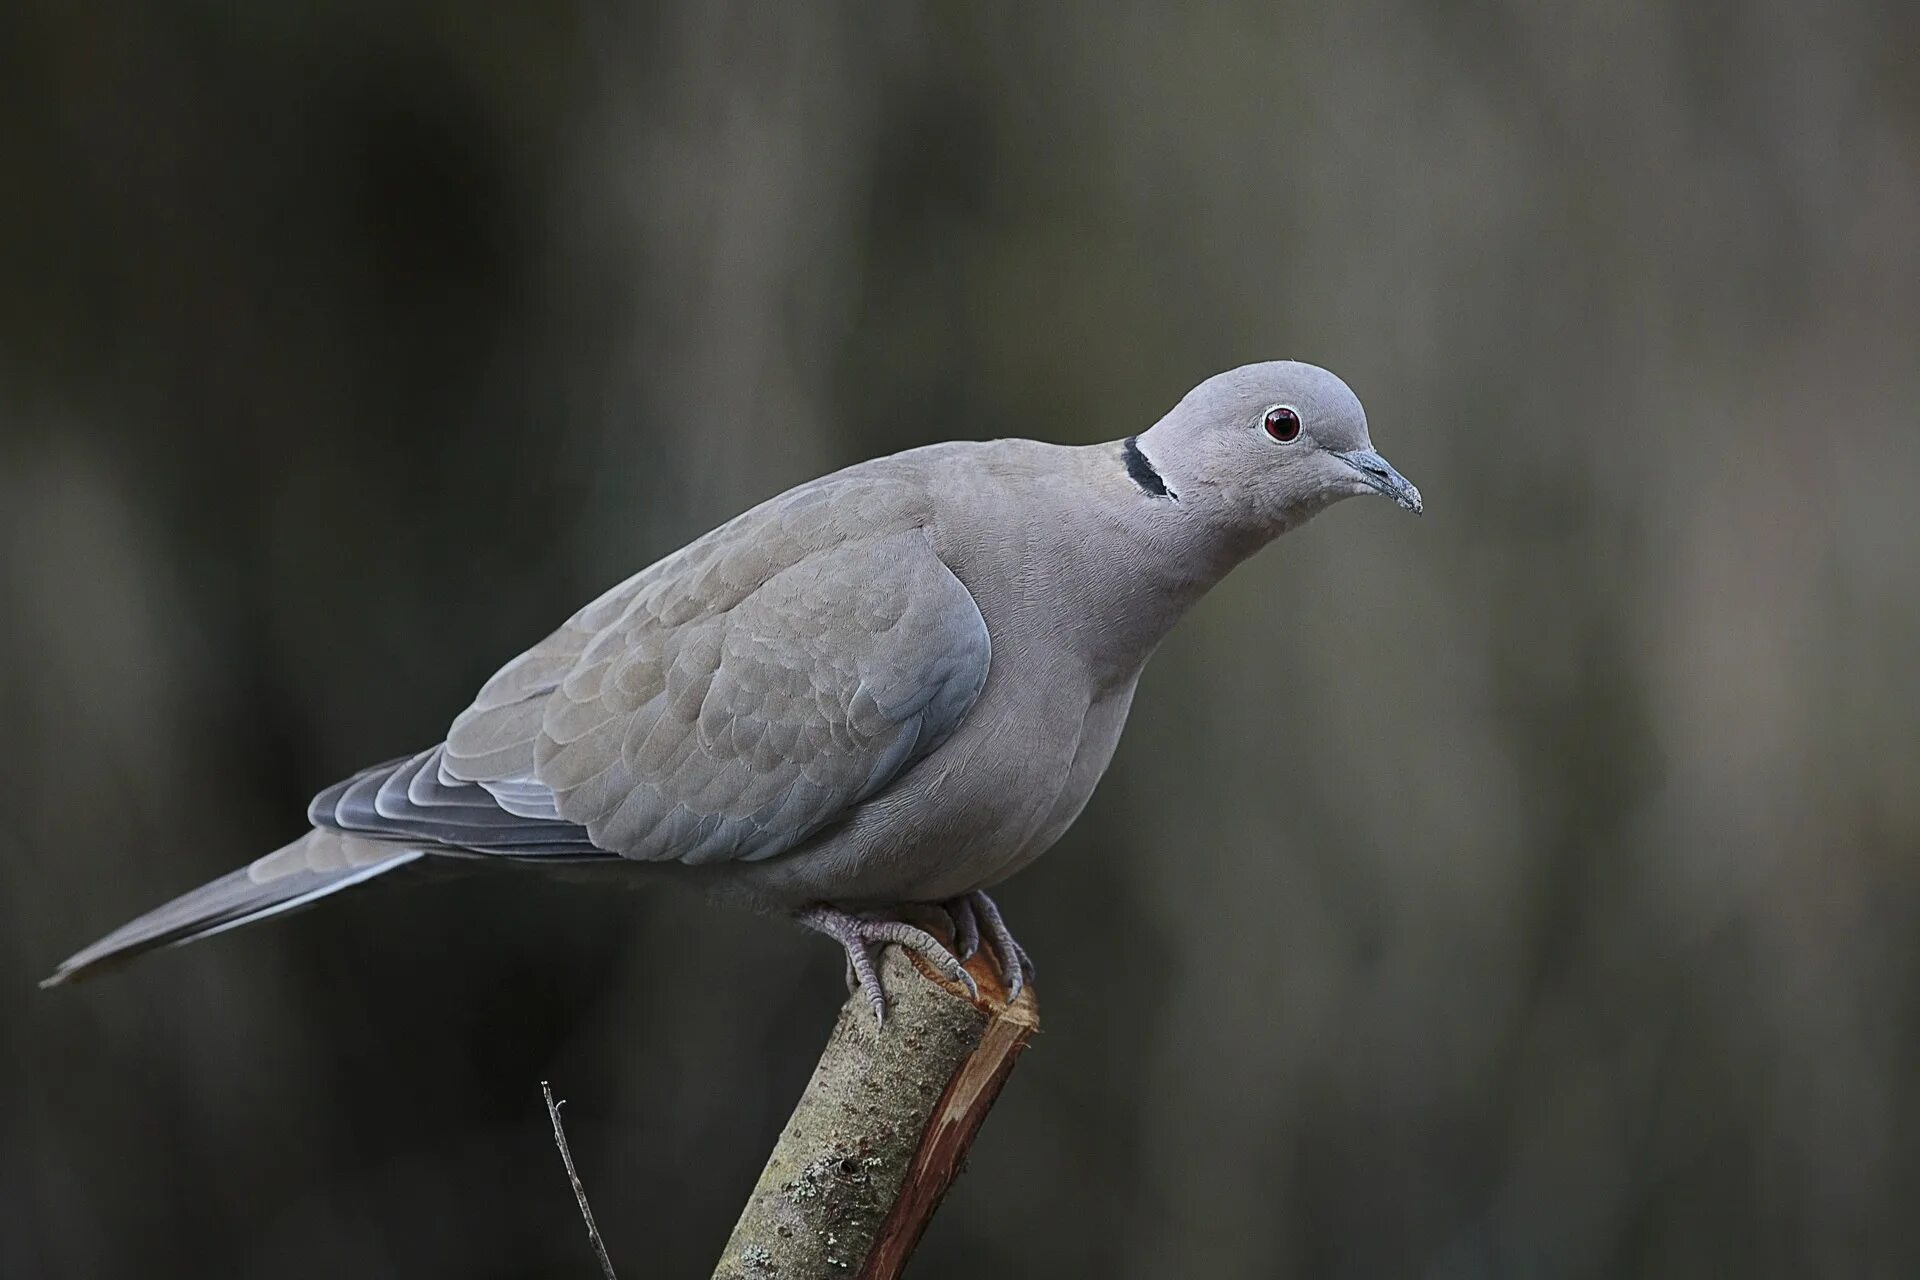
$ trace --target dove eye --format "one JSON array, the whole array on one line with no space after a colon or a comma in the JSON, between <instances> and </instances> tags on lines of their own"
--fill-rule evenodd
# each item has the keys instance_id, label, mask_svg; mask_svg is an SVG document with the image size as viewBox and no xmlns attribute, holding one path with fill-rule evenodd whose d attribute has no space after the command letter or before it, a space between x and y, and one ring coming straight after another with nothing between
<instances>
[{"instance_id":1,"label":"dove eye","mask_svg":"<svg viewBox=\"0 0 1920 1280\"><path fill-rule=\"evenodd\" d=\"M1268 411L1264 420L1264 428L1267 434L1277 442L1290 443L1299 437L1301 426L1300 419L1295 411L1285 406L1278 406Z\"/></svg>"}]
</instances>

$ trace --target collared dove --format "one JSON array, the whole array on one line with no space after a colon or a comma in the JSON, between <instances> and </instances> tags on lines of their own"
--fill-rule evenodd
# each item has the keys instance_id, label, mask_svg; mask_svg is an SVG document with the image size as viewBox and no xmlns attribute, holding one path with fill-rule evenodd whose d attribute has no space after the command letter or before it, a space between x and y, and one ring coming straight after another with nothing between
<instances>
[{"instance_id":1,"label":"collared dove","mask_svg":"<svg viewBox=\"0 0 1920 1280\"><path fill-rule=\"evenodd\" d=\"M361 771L315 797L301 839L143 916L67 959L47 985L157 947L185 942L297 908L422 859L487 858L689 880L719 900L792 917L840 942L879 1019L886 1014L873 954L884 942L903 944L958 981L971 983L961 964L986 936L1013 995L1032 978L1032 965L986 892L1051 847L1081 812L1111 759L1144 665L1169 628L1236 563L1345 496L1377 492L1418 514L1421 495L1372 448L1362 405L1340 378L1312 365L1283 361L1247 365L1203 381L1149 430L1119 442L1075 448L1021 440L936 444L853 466L771 498L614 587L492 677L436 747ZM958 954L901 915L924 903L948 911Z\"/></svg>"}]
</instances>

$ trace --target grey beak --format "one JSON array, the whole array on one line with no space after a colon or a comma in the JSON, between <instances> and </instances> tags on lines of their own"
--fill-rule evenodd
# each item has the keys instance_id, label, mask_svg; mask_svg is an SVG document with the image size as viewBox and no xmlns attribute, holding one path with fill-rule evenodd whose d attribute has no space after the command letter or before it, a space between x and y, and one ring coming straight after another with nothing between
<instances>
[{"instance_id":1,"label":"grey beak","mask_svg":"<svg viewBox=\"0 0 1920 1280\"><path fill-rule=\"evenodd\" d=\"M1339 452L1334 455L1354 468L1372 489L1417 515L1423 513L1423 503L1419 490L1379 454L1371 450L1355 450L1348 452Z\"/></svg>"}]
</instances>

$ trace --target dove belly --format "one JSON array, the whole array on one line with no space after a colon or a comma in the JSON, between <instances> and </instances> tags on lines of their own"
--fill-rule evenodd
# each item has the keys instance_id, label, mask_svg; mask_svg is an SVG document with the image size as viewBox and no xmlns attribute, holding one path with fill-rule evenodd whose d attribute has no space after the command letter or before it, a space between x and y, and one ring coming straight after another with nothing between
<instances>
[{"instance_id":1,"label":"dove belly","mask_svg":"<svg viewBox=\"0 0 1920 1280\"><path fill-rule=\"evenodd\" d=\"M1008 859L993 869L988 876L968 888L985 889L1016 873L1051 848L1080 816L1110 764L1128 715L1138 676L1092 700L1085 713L1077 746L1065 769L1063 782L1044 821Z\"/></svg>"},{"instance_id":2,"label":"dove belly","mask_svg":"<svg viewBox=\"0 0 1920 1280\"><path fill-rule=\"evenodd\" d=\"M992 683L962 730L885 791L863 804L843 821L788 853L764 862L711 868L708 888L716 898L781 911L820 901L852 906L940 901L998 883L1049 849L1081 813L1111 760L1133 695L1135 678L1102 689L1064 673L1037 697L1031 686L1022 698L997 698Z\"/></svg>"}]
</instances>

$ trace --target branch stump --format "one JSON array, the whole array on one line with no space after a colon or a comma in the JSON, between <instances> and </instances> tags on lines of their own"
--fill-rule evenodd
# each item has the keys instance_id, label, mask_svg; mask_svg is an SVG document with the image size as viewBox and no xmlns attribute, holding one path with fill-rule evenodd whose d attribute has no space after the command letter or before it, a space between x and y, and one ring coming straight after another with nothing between
<instances>
[{"instance_id":1,"label":"branch stump","mask_svg":"<svg viewBox=\"0 0 1920 1280\"><path fill-rule=\"evenodd\" d=\"M986 946L966 966L981 990L978 1002L897 946L888 946L880 957L880 977L891 1002L887 1023L878 1028L864 993L854 992L843 1007L818 1066L781 1135L741 1215L714 1274L716 1280L812 1280L815 1276L885 1280L899 1275L942 1198L960 1171L967 1150L1039 1020L1031 986L1010 1006Z\"/></svg>"}]
</instances>

